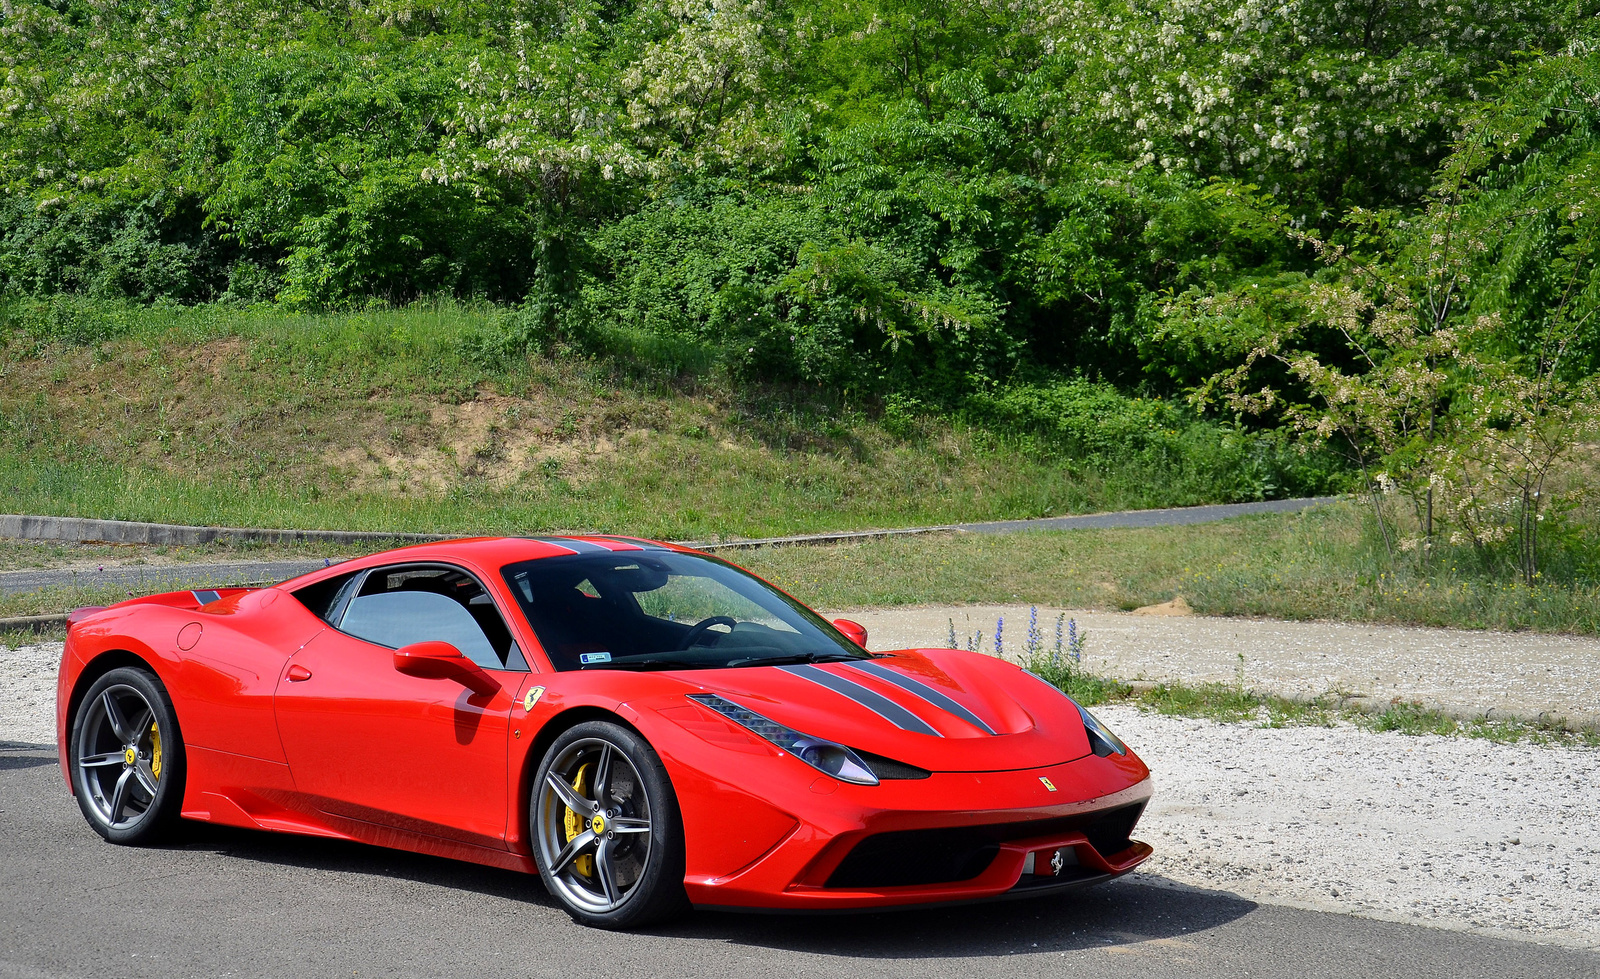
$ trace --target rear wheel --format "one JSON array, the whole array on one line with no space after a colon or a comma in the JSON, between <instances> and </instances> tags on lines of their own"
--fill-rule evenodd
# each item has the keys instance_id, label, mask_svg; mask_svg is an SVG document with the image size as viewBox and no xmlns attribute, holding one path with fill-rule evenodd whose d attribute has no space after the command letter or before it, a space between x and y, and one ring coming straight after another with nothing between
<instances>
[{"instance_id":1,"label":"rear wheel","mask_svg":"<svg viewBox=\"0 0 1600 979\"><path fill-rule=\"evenodd\" d=\"M125 845L152 842L177 822L184 789L185 757L177 721L169 698L159 679L146 669L118 668L95 680L79 704L70 735L69 765L80 809L91 826L107 840Z\"/></svg>"},{"instance_id":2,"label":"rear wheel","mask_svg":"<svg viewBox=\"0 0 1600 979\"><path fill-rule=\"evenodd\" d=\"M585 722L557 737L538 768L531 795L530 816L535 856L546 886L576 920L597 927L616 929L642 926L683 913L689 907L683 886L685 848L676 798L662 763L644 739L626 727L606 722Z\"/></svg>"}]
</instances>

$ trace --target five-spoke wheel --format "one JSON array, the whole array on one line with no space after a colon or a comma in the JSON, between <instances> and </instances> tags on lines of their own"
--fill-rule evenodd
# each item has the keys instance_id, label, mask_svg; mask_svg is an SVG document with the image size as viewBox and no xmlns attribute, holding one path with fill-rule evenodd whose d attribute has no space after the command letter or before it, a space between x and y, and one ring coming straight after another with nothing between
<instances>
[{"instance_id":1,"label":"five-spoke wheel","mask_svg":"<svg viewBox=\"0 0 1600 979\"><path fill-rule=\"evenodd\" d=\"M552 743L537 772L530 807L536 857L546 885L578 921L609 928L632 927L667 917L688 907L683 889L683 843L676 800L660 760L644 740L627 728L604 722L585 722L565 732Z\"/></svg>"},{"instance_id":2,"label":"five-spoke wheel","mask_svg":"<svg viewBox=\"0 0 1600 979\"><path fill-rule=\"evenodd\" d=\"M91 825L106 839L122 843L147 842L174 820L181 805L184 755L171 705L158 679L143 669L119 668L106 673L91 686L77 708L71 735L70 766L80 807Z\"/></svg>"}]
</instances>

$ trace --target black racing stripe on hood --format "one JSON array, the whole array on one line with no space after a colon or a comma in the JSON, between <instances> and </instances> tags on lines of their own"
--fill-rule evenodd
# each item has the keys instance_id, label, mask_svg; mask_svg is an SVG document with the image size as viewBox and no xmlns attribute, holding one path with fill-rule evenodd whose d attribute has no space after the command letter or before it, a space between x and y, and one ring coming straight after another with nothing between
<instances>
[{"instance_id":1,"label":"black racing stripe on hood","mask_svg":"<svg viewBox=\"0 0 1600 979\"><path fill-rule=\"evenodd\" d=\"M776 668L815 682L842 695L881 716L900 729L942 737L939 732L915 714L885 697L855 682L822 669L816 665L777 666Z\"/></svg>"},{"instance_id":2,"label":"black racing stripe on hood","mask_svg":"<svg viewBox=\"0 0 1600 979\"><path fill-rule=\"evenodd\" d=\"M990 735L997 734L987 723L958 702L936 689L916 679L872 661L854 661L846 664L852 668L863 671L887 681L921 699L954 715Z\"/></svg>"}]
</instances>

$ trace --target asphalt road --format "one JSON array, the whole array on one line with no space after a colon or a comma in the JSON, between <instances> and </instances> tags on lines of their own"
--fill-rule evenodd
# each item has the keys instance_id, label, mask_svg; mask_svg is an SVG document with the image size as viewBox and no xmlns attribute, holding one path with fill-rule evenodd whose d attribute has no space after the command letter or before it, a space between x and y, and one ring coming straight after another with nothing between
<instances>
[{"instance_id":1,"label":"asphalt road","mask_svg":"<svg viewBox=\"0 0 1600 979\"><path fill-rule=\"evenodd\" d=\"M63 785L50 748L0 747L0 977L374 976L535 977L761 976L766 977L946 976L1231 977L1589 977L1600 975L1600 954L1258 904L1222 892L1160 887L1123 880L1071 896L1030 902L866 916L788 917L703 913L647 933L611 934L575 926L531 877L352 844L193 825L185 842L154 850L106 845L87 828Z\"/></svg>"},{"instance_id":2,"label":"asphalt road","mask_svg":"<svg viewBox=\"0 0 1600 979\"><path fill-rule=\"evenodd\" d=\"M779 544L823 543L945 531L993 534L1048 530L1153 527L1214 522L1253 514L1297 511L1335 498L1314 498L1120 512L908 528L885 531L865 531L799 536L703 545L710 549L737 549ZM139 595L191 587L203 588L242 584L274 583L325 565L322 560L117 566L107 568L67 570L47 569L0 572L0 593L26 593L50 587L75 586L117 586Z\"/></svg>"},{"instance_id":3,"label":"asphalt road","mask_svg":"<svg viewBox=\"0 0 1600 979\"><path fill-rule=\"evenodd\" d=\"M139 595L184 588L212 588L232 585L274 583L325 566L324 559L284 561L261 561L193 564L112 566L101 569L36 569L0 572L0 593L27 593L51 587L120 587Z\"/></svg>"},{"instance_id":4,"label":"asphalt road","mask_svg":"<svg viewBox=\"0 0 1600 979\"><path fill-rule=\"evenodd\" d=\"M1308 498L1104 513L1018 520L993 521L952 525L952 529L981 533L1011 533L1024 531L1173 526L1213 522L1254 514L1293 512L1315 505L1334 502L1338 497Z\"/></svg>"}]
</instances>

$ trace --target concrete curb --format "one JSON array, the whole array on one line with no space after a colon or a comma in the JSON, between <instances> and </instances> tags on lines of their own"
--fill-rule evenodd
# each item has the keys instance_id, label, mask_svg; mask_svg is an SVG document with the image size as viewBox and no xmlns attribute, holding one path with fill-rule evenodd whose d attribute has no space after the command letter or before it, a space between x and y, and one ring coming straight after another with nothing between
<instances>
[{"instance_id":1,"label":"concrete curb","mask_svg":"<svg viewBox=\"0 0 1600 979\"><path fill-rule=\"evenodd\" d=\"M1007 533L1041 530L1086 529L1125 526L1162 526L1216 521L1249 514L1290 512L1333 501L1338 497L1311 498L1171 508L904 528L850 531L726 541L686 542L686 546L708 551L754 549L764 547L815 545L940 533ZM0 515L0 537L85 543L96 542L172 545L194 545L226 540L283 543L315 541L338 543L432 542L466 535L450 535L351 531L205 527L84 518L25 515Z\"/></svg>"},{"instance_id":2,"label":"concrete curb","mask_svg":"<svg viewBox=\"0 0 1600 979\"><path fill-rule=\"evenodd\" d=\"M223 540L254 541L277 543L320 541L339 543L406 542L425 542L451 539L449 535L338 531L216 527L204 527L83 518L22 515L0 515L0 537L35 540L181 545L205 544Z\"/></svg>"},{"instance_id":3,"label":"concrete curb","mask_svg":"<svg viewBox=\"0 0 1600 979\"><path fill-rule=\"evenodd\" d=\"M957 524L914 528L841 532L790 536L774 538L705 542L700 541L674 542L698 550L709 552L723 550L752 550L767 547L802 546L816 546L858 540L870 540L953 532L962 532Z\"/></svg>"},{"instance_id":4,"label":"concrete curb","mask_svg":"<svg viewBox=\"0 0 1600 979\"><path fill-rule=\"evenodd\" d=\"M4 618L0 618L0 633L27 631L39 633L46 632L58 627L65 629L68 616L64 614L41 615Z\"/></svg>"}]
</instances>

